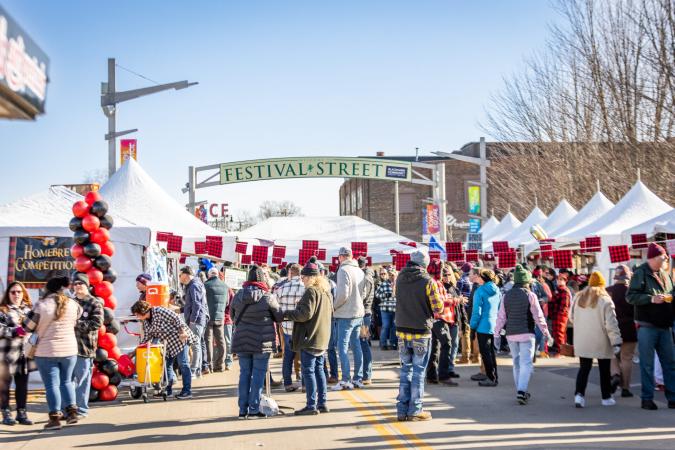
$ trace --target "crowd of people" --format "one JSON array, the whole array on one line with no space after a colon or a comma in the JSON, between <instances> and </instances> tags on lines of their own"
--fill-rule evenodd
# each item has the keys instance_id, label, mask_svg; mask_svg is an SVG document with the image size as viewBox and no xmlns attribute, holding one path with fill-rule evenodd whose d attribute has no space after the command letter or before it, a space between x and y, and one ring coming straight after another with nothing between
<instances>
[{"instance_id":1,"label":"crowd of people","mask_svg":"<svg viewBox=\"0 0 675 450\"><path fill-rule=\"evenodd\" d=\"M282 386L286 392L304 391L307 403L296 415L329 413L328 391L364 389L373 382L371 342L378 339L381 351L397 350L400 363L399 389L396 407L398 421L425 421L432 416L423 406L425 384L459 385L458 364L479 364L480 371L470 377L480 388L499 386L498 352L511 352L516 402L524 406L532 399L529 384L537 358L575 356L580 360L573 401L577 408L586 407L586 388L594 359L598 363L602 406L616 405L614 394L621 387L621 397L631 397L631 373L634 360L639 357L642 409L657 409L653 392L664 389L669 408L675 408L673 277L664 248L650 243L646 262L633 270L623 263L614 270L613 284L609 287L600 271L587 276L543 266L530 269L523 264L508 272L445 262L416 250L401 271L383 265L375 274L363 258L354 258L350 248L340 248L338 271L332 274L314 257L303 266L293 263L278 273L265 266L250 266L245 284L236 292L225 284L222 271L213 267L197 273L188 265L179 270L183 296L172 293L169 307L151 306L144 297L151 275L141 273L135 281L140 294L131 311L142 324L142 343L156 340L164 344L168 377L167 395L172 395L179 369L182 389L174 397L179 400L192 399L192 378L231 369L236 358L239 365L238 400L240 419L254 419L267 416L261 406L265 385ZM46 429L59 429L62 421L72 425L89 413L89 389L99 330L103 322L103 304L90 293L87 276L80 274L71 279L61 277L48 280L43 297L33 304L25 287L17 281L9 284L0 304L0 404L4 425L32 424L26 412L29 372L38 370L45 386L49 413ZM274 381L269 363L271 356L282 357L281 381ZM9 407L11 382L15 385L16 417L12 417Z\"/></svg>"}]
</instances>

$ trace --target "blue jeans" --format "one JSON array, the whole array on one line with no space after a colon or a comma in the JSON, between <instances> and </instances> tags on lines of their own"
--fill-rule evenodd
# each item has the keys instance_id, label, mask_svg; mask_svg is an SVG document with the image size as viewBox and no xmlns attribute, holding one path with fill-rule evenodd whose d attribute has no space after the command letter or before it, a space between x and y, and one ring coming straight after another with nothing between
<instances>
[{"instance_id":1,"label":"blue jeans","mask_svg":"<svg viewBox=\"0 0 675 450\"><path fill-rule=\"evenodd\" d=\"M330 368L329 374L331 378L337 379L338 375L338 367L337 344L337 330L336 319L332 319L331 324L331 332L328 350L327 349L328 360Z\"/></svg>"},{"instance_id":2,"label":"blue jeans","mask_svg":"<svg viewBox=\"0 0 675 450\"><path fill-rule=\"evenodd\" d=\"M370 345L371 347L370 337L366 338L360 338L360 344L363 356L363 379L369 380L372 379L372 355ZM371 315L367 315L363 317L363 325L367 327L370 332L370 328L372 316Z\"/></svg>"},{"instance_id":3,"label":"blue jeans","mask_svg":"<svg viewBox=\"0 0 675 450\"><path fill-rule=\"evenodd\" d=\"M337 332L337 343L341 369L341 379L346 382L350 381L351 370L348 351L351 347L354 357L354 379L358 380L362 379L363 371L363 357L359 337L360 326L363 322L363 318L344 319L336 318Z\"/></svg>"},{"instance_id":4,"label":"blue jeans","mask_svg":"<svg viewBox=\"0 0 675 450\"><path fill-rule=\"evenodd\" d=\"M231 346L233 329L233 324L225 324L223 331L225 342L225 367L230 368L233 363L233 355L231 350Z\"/></svg>"},{"instance_id":5,"label":"blue jeans","mask_svg":"<svg viewBox=\"0 0 675 450\"><path fill-rule=\"evenodd\" d=\"M203 352L205 351L205 347L203 347L204 337L204 331L205 327L201 325L195 323L190 325L190 329L198 338L194 344L192 344L192 356L190 364L190 367L193 373L193 374L197 374L202 369L203 357Z\"/></svg>"},{"instance_id":6,"label":"blue jeans","mask_svg":"<svg viewBox=\"0 0 675 450\"><path fill-rule=\"evenodd\" d=\"M259 413L259 407L269 361L270 353L243 353L239 355L240 374L238 388L238 396L239 414L246 414L253 415Z\"/></svg>"},{"instance_id":7,"label":"blue jeans","mask_svg":"<svg viewBox=\"0 0 675 450\"><path fill-rule=\"evenodd\" d=\"M431 349L430 338L421 338L423 339L403 340L399 340L398 345L400 361L401 361L399 391L397 399L397 416L407 417L413 416L422 412L426 368L429 361Z\"/></svg>"},{"instance_id":8,"label":"blue jeans","mask_svg":"<svg viewBox=\"0 0 675 450\"><path fill-rule=\"evenodd\" d=\"M533 368L533 360L535 343L535 339L533 336L531 339L525 342L518 342L507 339L511 353L513 362L513 373L517 391L528 392L528 387Z\"/></svg>"},{"instance_id":9,"label":"blue jeans","mask_svg":"<svg viewBox=\"0 0 675 450\"><path fill-rule=\"evenodd\" d=\"M327 399L327 383L324 370L325 358L325 353L319 356L316 356L303 350L300 354L303 378L306 390L307 406L308 409L315 409L326 405Z\"/></svg>"},{"instance_id":10,"label":"blue jeans","mask_svg":"<svg viewBox=\"0 0 675 450\"><path fill-rule=\"evenodd\" d=\"M89 407L88 406L91 383L93 360L93 358L88 358L77 356L77 358L73 373L73 381L75 390L76 402L78 409L78 414L85 416L88 414Z\"/></svg>"},{"instance_id":11,"label":"blue jeans","mask_svg":"<svg viewBox=\"0 0 675 450\"><path fill-rule=\"evenodd\" d=\"M50 413L54 413L59 412L68 407L76 405L75 390L73 380L73 372L77 360L77 356L72 356L68 357L36 357L35 360L41 377L45 386L48 406Z\"/></svg>"},{"instance_id":12,"label":"blue jeans","mask_svg":"<svg viewBox=\"0 0 675 450\"><path fill-rule=\"evenodd\" d=\"M383 311L381 313L382 321L382 325L380 333L380 348L383 348L385 346L397 346L397 340L395 330L395 312Z\"/></svg>"},{"instance_id":13,"label":"blue jeans","mask_svg":"<svg viewBox=\"0 0 675 450\"><path fill-rule=\"evenodd\" d=\"M167 370L168 382L169 388L170 390L176 378L173 369L173 362L177 359L182 379L182 386L181 393L187 394L191 394L191 385L192 373L190 369L189 358L189 352L190 346L186 344L180 352L175 357L166 357L165 362Z\"/></svg>"},{"instance_id":14,"label":"blue jeans","mask_svg":"<svg viewBox=\"0 0 675 450\"><path fill-rule=\"evenodd\" d=\"M283 335L284 339L284 346L282 366L282 373L284 386L287 387L292 385L292 377L294 364L295 352L291 349L292 341L292 335L288 335L284 333Z\"/></svg>"},{"instance_id":15,"label":"blue jeans","mask_svg":"<svg viewBox=\"0 0 675 450\"><path fill-rule=\"evenodd\" d=\"M642 400L652 400L654 396L654 356L655 350L662 366L666 397L668 401L675 401L675 360L672 333L672 329L640 326L638 329L638 345L640 361L641 384L642 386L641 396Z\"/></svg>"}]
</instances>

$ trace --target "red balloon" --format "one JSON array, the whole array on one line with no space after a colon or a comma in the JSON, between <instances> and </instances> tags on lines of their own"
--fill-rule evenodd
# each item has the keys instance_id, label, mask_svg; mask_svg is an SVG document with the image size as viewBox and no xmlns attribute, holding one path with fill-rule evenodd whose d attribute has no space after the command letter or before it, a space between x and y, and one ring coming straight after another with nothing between
<instances>
[{"instance_id":1,"label":"red balloon","mask_svg":"<svg viewBox=\"0 0 675 450\"><path fill-rule=\"evenodd\" d=\"M109 378L106 374L99 372L95 373L97 374L92 374L91 386L95 389L99 390L104 389L109 385Z\"/></svg>"},{"instance_id":2,"label":"red balloon","mask_svg":"<svg viewBox=\"0 0 675 450\"><path fill-rule=\"evenodd\" d=\"M103 273L98 269L93 267L87 271L87 275L90 283L92 285L96 285L101 282L103 281Z\"/></svg>"},{"instance_id":3,"label":"red balloon","mask_svg":"<svg viewBox=\"0 0 675 450\"><path fill-rule=\"evenodd\" d=\"M85 196L85 201L89 206L93 205L93 203L97 201L102 200L102 196L100 195L98 191L89 191Z\"/></svg>"},{"instance_id":4,"label":"red balloon","mask_svg":"<svg viewBox=\"0 0 675 450\"><path fill-rule=\"evenodd\" d=\"M81 255L81 256L76 257L74 265L75 269L79 272L84 273L88 272L93 266L93 262L92 262L91 258L87 257L88 256Z\"/></svg>"},{"instance_id":5,"label":"red balloon","mask_svg":"<svg viewBox=\"0 0 675 450\"><path fill-rule=\"evenodd\" d=\"M111 358L117 360L121 357L122 353L118 346L116 346L109 350L108 353L109 358Z\"/></svg>"},{"instance_id":6,"label":"red balloon","mask_svg":"<svg viewBox=\"0 0 675 450\"><path fill-rule=\"evenodd\" d=\"M98 346L108 351L110 351L115 347L117 346L117 340L115 335L111 333L106 333L106 334L100 337L99 336Z\"/></svg>"},{"instance_id":7,"label":"red balloon","mask_svg":"<svg viewBox=\"0 0 675 450\"><path fill-rule=\"evenodd\" d=\"M115 400L118 394L118 390L116 386L108 384L104 389L100 390L99 395L99 401L110 401Z\"/></svg>"},{"instance_id":8,"label":"red balloon","mask_svg":"<svg viewBox=\"0 0 675 450\"><path fill-rule=\"evenodd\" d=\"M105 255L110 256L112 257L115 251L115 247L114 247L113 243L108 240L108 241L99 244L101 247L101 253Z\"/></svg>"},{"instance_id":9,"label":"red balloon","mask_svg":"<svg viewBox=\"0 0 675 450\"><path fill-rule=\"evenodd\" d=\"M84 201L76 201L73 206L72 209L74 216L80 218L84 218L89 212L90 205L89 205Z\"/></svg>"},{"instance_id":10,"label":"red balloon","mask_svg":"<svg viewBox=\"0 0 675 450\"><path fill-rule=\"evenodd\" d=\"M107 326L103 325L98 329L98 335L99 339L104 335L107 333L106 327Z\"/></svg>"},{"instance_id":11,"label":"red balloon","mask_svg":"<svg viewBox=\"0 0 675 450\"><path fill-rule=\"evenodd\" d=\"M102 245L108 241L109 241L110 237L109 231L106 228L99 228L90 233L90 241L97 244Z\"/></svg>"},{"instance_id":12,"label":"red balloon","mask_svg":"<svg viewBox=\"0 0 675 450\"><path fill-rule=\"evenodd\" d=\"M104 298L104 306L111 309L116 309L117 303L116 297L113 295L108 296L110 297Z\"/></svg>"},{"instance_id":13,"label":"red balloon","mask_svg":"<svg viewBox=\"0 0 675 450\"><path fill-rule=\"evenodd\" d=\"M74 258L78 258L78 257L83 255L83 248L82 246L78 244L74 244L70 249L71 256Z\"/></svg>"},{"instance_id":14,"label":"red balloon","mask_svg":"<svg viewBox=\"0 0 675 450\"><path fill-rule=\"evenodd\" d=\"M126 354L122 354L118 359L118 372L125 377L131 377L135 371L135 367L134 363L130 357Z\"/></svg>"},{"instance_id":15,"label":"red balloon","mask_svg":"<svg viewBox=\"0 0 675 450\"><path fill-rule=\"evenodd\" d=\"M99 218L91 214L88 214L82 218L82 226L84 230L91 233L92 232L96 230L100 227L100 223Z\"/></svg>"},{"instance_id":16,"label":"red balloon","mask_svg":"<svg viewBox=\"0 0 675 450\"><path fill-rule=\"evenodd\" d=\"M94 287L94 291L96 296L106 299L112 295L114 291L113 285L107 281L102 281Z\"/></svg>"}]
</instances>

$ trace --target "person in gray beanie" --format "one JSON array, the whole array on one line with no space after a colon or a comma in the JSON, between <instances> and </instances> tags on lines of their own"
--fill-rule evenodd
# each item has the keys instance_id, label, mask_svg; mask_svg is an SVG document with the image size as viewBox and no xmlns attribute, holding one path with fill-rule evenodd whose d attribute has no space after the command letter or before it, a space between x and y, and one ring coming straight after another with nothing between
<instances>
[{"instance_id":1,"label":"person in gray beanie","mask_svg":"<svg viewBox=\"0 0 675 450\"><path fill-rule=\"evenodd\" d=\"M426 369L430 358L432 326L435 314L442 314L444 305L439 284L429 276L426 270L429 260L428 255L420 251L412 253L410 259L397 278L396 285L397 298L395 318L400 361L401 362L399 392L397 399L397 421L424 421L432 419L431 413L423 410L423 399Z\"/></svg>"}]
</instances>

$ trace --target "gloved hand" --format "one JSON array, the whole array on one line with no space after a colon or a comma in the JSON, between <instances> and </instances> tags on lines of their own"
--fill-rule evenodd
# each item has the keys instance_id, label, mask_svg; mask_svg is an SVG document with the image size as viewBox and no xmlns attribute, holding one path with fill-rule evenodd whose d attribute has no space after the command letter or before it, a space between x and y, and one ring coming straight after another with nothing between
<instances>
[{"instance_id":1,"label":"gloved hand","mask_svg":"<svg viewBox=\"0 0 675 450\"><path fill-rule=\"evenodd\" d=\"M620 354L621 350L621 345L614 345L613 347L613 351L616 356L618 356Z\"/></svg>"},{"instance_id":2,"label":"gloved hand","mask_svg":"<svg viewBox=\"0 0 675 450\"><path fill-rule=\"evenodd\" d=\"M15 328L14 328L13 332L16 337L23 337L27 334L24 328L20 326Z\"/></svg>"}]
</instances>

